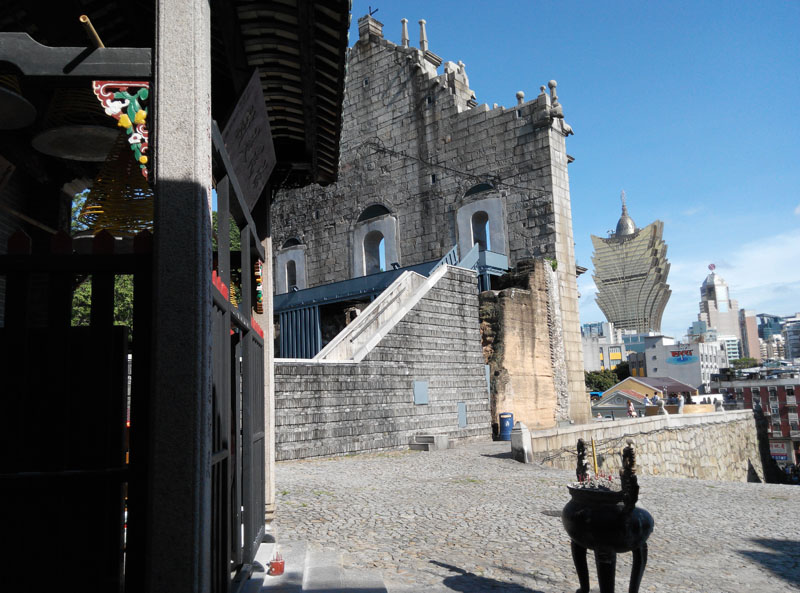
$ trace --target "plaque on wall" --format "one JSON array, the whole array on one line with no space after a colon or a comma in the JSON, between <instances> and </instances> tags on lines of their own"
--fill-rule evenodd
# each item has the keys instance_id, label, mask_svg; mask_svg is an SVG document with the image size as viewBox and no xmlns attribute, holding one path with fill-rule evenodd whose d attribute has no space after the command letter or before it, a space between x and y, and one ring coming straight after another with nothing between
<instances>
[{"instance_id":1,"label":"plaque on wall","mask_svg":"<svg viewBox=\"0 0 800 593\"><path fill-rule=\"evenodd\" d=\"M238 100L235 108L222 134L234 171L244 196L242 196L250 212L254 208L263 190L276 163L276 159L266 107L258 69L256 69Z\"/></svg>"}]
</instances>

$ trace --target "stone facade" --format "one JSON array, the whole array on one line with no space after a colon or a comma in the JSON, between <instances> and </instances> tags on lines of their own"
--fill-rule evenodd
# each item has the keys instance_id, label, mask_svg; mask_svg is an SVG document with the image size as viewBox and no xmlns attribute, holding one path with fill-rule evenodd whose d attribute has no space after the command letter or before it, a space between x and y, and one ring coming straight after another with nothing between
<instances>
[{"instance_id":1,"label":"stone facade","mask_svg":"<svg viewBox=\"0 0 800 593\"><path fill-rule=\"evenodd\" d=\"M276 451L278 460L346 454L356 452L406 447L415 433L446 434L453 440L490 435L489 401L478 327L478 299L475 289L476 276L472 271L449 267L446 273L381 340L360 362L326 362L314 360L276 359L275 368L276 401ZM427 403L415 403L415 383L425 383ZM465 411L459 423L459 408Z\"/></svg>"},{"instance_id":2,"label":"stone facade","mask_svg":"<svg viewBox=\"0 0 800 593\"><path fill-rule=\"evenodd\" d=\"M573 131L564 121L553 80L531 102L518 92L518 103L510 108L477 105L462 63L445 62L439 74L440 59L429 50L397 45L383 38L382 25L370 17L360 19L360 35L348 57L338 182L324 188L317 186L277 192L272 209L276 250L275 291L286 291L287 258L282 247L304 260L289 267L303 270L308 288L360 276L373 271L375 236L384 239L384 270L394 263L402 267L440 259L458 244L461 252L482 240L487 250L506 256L511 267L521 260L537 256L555 260L567 379L573 404L573 420L588 421L589 407L580 405L585 398L570 202L565 139Z\"/></svg>"},{"instance_id":3,"label":"stone facade","mask_svg":"<svg viewBox=\"0 0 800 593\"><path fill-rule=\"evenodd\" d=\"M533 433L531 438L534 462L539 462L563 469L574 469L576 441L581 437L587 444L594 438L598 451L598 465L603 473L617 474L621 466L621 455L628 439L633 440L636 448L637 471L642 474L672 477L687 477L712 480L761 481L764 475L755 420L751 410L700 414L659 416L582 425Z\"/></svg>"}]
</instances>

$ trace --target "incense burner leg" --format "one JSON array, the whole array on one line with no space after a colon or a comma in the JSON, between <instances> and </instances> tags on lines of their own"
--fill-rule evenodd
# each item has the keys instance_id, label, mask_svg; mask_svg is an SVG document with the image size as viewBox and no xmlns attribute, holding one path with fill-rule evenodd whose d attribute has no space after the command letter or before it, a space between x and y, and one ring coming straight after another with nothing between
<instances>
[{"instance_id":1,"label":"incense burner leg","mask_svg":"<svg viewBox=\"0 0 800 593\"><path fill-rule=\"evenodd\" d=\"M601 551L595 550L595 558L599 583L600 593L614 593L615 585L616 553L612 551Z\"/></svg>"},{"instance_id":2,"label":"incense burner leg","mask_svg":"<svg viewBox=\"0 0 800 593\"><path fill-rule=\"evenodd\" d=\"M646 543L643 543L640 547L632 551L632 565L631 578L629 586L629 593L638 593L643 574L647 563L648 548Z\"/></svg>"},{"instance_id":3,"label":"incense burner leg","mask_svg":"<svg viewBox=\"0 0 800 593\"><path fill-rule=\"evenodd\" d=\"M578 577L580 586L576 593L589 593L590 589L588 568L587 561L587 550L573 541L571 544L571 548L572 556Z\"/></svg>"}]
</instances>

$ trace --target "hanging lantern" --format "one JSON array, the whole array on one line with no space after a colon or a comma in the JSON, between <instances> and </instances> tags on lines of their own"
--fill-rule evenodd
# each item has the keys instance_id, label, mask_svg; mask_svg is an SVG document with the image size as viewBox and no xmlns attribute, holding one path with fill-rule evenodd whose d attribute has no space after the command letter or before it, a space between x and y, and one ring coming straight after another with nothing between
<instances>
[{"instance_id":1,"label":"hanging lantern","mask_svg":"<svg viewBox=\"0 0 800 593\"><path fill-rule=\"evenodd\" d=\"M32 146L41 153L60 158L71 160L97 162L104 162L119 134L124 133L115 120L107 116L95 96L91 88L62 88L55 91L42 125L43 130L32 139Z\"/></svg>"},{"instance_id":2,"label":"hanging lantern","mask_svg":"<svg viewBox=\"0 0 800 593\"><path fill-rule=\"evenodd\" d=\"M36 108L22 95L18 77L14 75L0 75L0 129L5 130L9 130L20 129L28 126L33 123L36 117Z\"/></svg>"},{"instance_id":3,"label":"hanging lantern","mask_svg":"<svg viewBox=\"0 0 800 593\"><path fill-rule=\"evenodd\" d=\"M117 139L99 173L93 183L79 218L95 233L104 229L117 236L134 236L141 231L153 229L153 210L154 194L147 181L141 174L138 164L131 158L128 140L125 133L117 134Z\"/></svg>"}]
</instances>

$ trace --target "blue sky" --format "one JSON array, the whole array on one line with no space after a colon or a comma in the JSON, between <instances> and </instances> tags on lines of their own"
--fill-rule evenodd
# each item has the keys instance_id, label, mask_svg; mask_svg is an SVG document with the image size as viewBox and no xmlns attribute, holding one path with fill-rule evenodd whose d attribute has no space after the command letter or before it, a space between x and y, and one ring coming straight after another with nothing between
<instances>
[{"instance_id":1,"label":"blue sky","mask_svg":"<svg viewBox=\"0 0 800 593\"><path fill-rule=\"evenodd\" d=\"M639 227L662 219L671 269L668 281L673 292L662 322L663 332L680 338L698 314L699 288L712 261L742 308L784 315L800 311L800 59L800 2L651 2L409 1L353 1L351 40L357 40L357 20L371 5L387 39L400 43L400 18L408 18L411 45L419 45L419 18L426 19L430 49L445 60L463 61L478 102L511 106L519 89L531 100L541 85L557 79L559 99L575 135L567 139L568 152L577 159L569 167L577 262L590 270L579 279L582 322L605 320L594 300L590 234L601 235L615 227L620 213L620 190L626 190L629 212Z\"/></svg>"}]
</instances>

